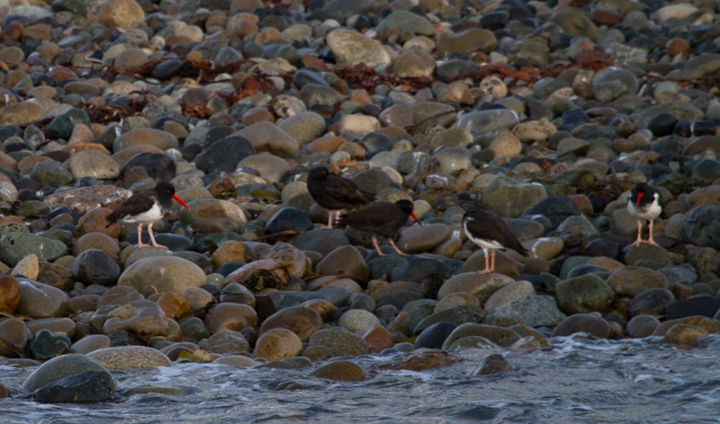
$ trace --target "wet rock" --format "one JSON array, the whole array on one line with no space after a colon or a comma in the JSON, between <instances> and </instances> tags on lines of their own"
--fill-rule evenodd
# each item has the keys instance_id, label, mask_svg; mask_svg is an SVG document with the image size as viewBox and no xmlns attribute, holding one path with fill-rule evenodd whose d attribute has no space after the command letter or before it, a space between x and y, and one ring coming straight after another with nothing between
<instances>
[{"instance_id":1,"label":"wet rock","mask_svg":"<svg viewBox=\"0 0 720 424\"><path fill-rule=\"evenodd\" d=\"M504 318L512 320L521 319L524 325L529 327L550 326L558 325L566 316L558 308L554 299L548 296L538 295L532 295L513 300L491 309L487 309L488 317L495 317Z\"/></svg>"},{"instance_id":2,"label":"wet rock","mask_svg":"<svg viewBox=\"0 0 720 424\"><path fill-rule=\"evenodd\" d=\"M70 310L70 300L67 294L61 290L41 283L29 280L19 280L21 294L20 301L15 311L16 314L26 315L38 318L58 317L66 315Z\"/></svg>"},{"instance_id":3,"label":"wet rock","mask_svg":"<svg viewBox=\"0 0 720 424\"><path fill-rule=\"evenodd\" d=\"M327 379L335 381L361 381L365 379L365 372L362 367L354 363L347 361L336 361L323 366L312 372L310 375L317 378Z\"/></svg>"},{"instance_id":4,"label":"wet rock","mask_svg":"<svg viewBox=\"0 0 720 424\"><path fill-rule=\"evenodd\" d=\"M95 350L86 355L86 357L95 361L108 369L120 370L124 369L141 368L151 368L165 366L170 366L171 362L167 356L155 349L144 346L120 346Z\"/></svg>"},{"instance_id":5,"label":"wet rock","mask_svg":"<svg viewBox=\"0 0 720 424\"><path fill-rule=\"evenodd\" d=\"M419 349L404 355L400 355L387 361L381 362L374 366L373 369L382 370L405 370L417 372L430 369L439 368L453 363L453 361L447 353L441 350L431 349Z\"/></svg>"},{"instance_id":6,"label":"wet rock","mask_svg":"<svg viewBox=\"0 0 720 424\"><path fill-rule=\"evenodd\" d=\"M218 140L213 143L203 152L194 159L198 168L208 173L213 172L222 172L231 173L236 169L239 162L247 157L256 154L255 148L251 142L244 137L230 136Z\"/></svg>"},{"instance_id":7,"label":"wet rock","mask_svg":"<svg viewBox=\"0 0 720 424\"><path fill-rule=\"evenodd\" d=\"M33 358L43 361L64 354L69 350L71 343L70 338L65 336L57 335L50 331L45 329L41 329L36 334L30 346Z\"/></svg>"},{"instance_id":8,"label":"wet rock","mask_svg":"<svg viewBox=\"0 0 720 424\"><path fill-rule=\"evenodd\" d=\"M512 284L513 280L505 276L498 274L492 274L478 275L475 273L467 272L453 276L444 283L439 290L437 298L441 300L446 296L453 293L463 292L470 293L477 297L481 304L484 304L493 293L501 288Z\"/></svg>"},{"instance_id":9,"label":"wet rock","mask_svg":"<svg viewBox=\"0 0 720 424\"><path fill-rule=\"evenodd\" d=\"M341 330L333 329L324 329L314 333L309 340L309 347L321 346L327 348L329 353L332 357L341 356L356 356L365 354L369 352L369 346L367 342L358 336Z\"/></svg>"},{"instance_id":10,"label":"wet rock","mask_svg":"<svg viewBox=\"0 0 720 424\"><path fill-rule=\"evenodd\" d=\"M116 384L112 376L105 370L90 370L78 374L65 377L47 384L35 391L35 397L37 401L44 403L76 403L101 402L109 400L113 398Z\"/></svg>"},{"instance_id":11,"label":"wet rock","mask_svg":"<svg viewBox=\"0 0 720 424\"><path fill-rule=\"evenodd\" d=\"M509 329L496 326L476 323L465 323L457 327L444 342L443 349L446 349L453 345L458 340L469 337L481 337L499 346L506 347L510 346L521 338L518 335L518 334Z\"/></svg>"},{"instance_id":12,"label":"wet rock","mask_svg":"<svg viewBox=\"0 0 720 424\"><path fill-rule=\"evenodd\" d=\"M415 341L415 346L417 349L421 348L440 349L447 338L452 332L456 328L455 324L448 322L439 322L429 326L418 335Z\"/></svg>"},{"instance_id":13,"label":"wet rock","mask_svg":"<svg viewBox=\"0 0 720 424\"><path fill-rule=\"evenodd\" d=\"M576 333L584 332L599 338L606 338L610 333L610 327L607 321L604 320L593 315L585 314L575 314L563 320L553 331L551 335L553 337L558 337L569 336Z\"/></svg>"},{"instance_id":14,"label":"wet rock","mask_svg":"<svg viewBox=\"0 0 720 424\"><path fill-rule=\"evenodd\" d=\"M71 264L70 269L77 280L86 284L97 284L106 286L110 286L115 284L120 276L120 268L117 264L111 257L101 250L97 249L90 249L79 254Z\"/></svg>"},{"instance_id":15,"label":"wet rock","mask_svg":"<svg viewBox=\"0 0 720 424\"><path fill-rule=\"evenodd\" d=\"M21 293L21 287L19 282L16 278L9 276L0 277L0 312L7 314L12 314L16 309L20 301Z\"/></svg>"},{"instance_id":16,"label":"wet rock","mask_svg":"<svg viewBox=\"0 0 720 424\"><path fill-rule=\"evenodd\" d=\"M212 335L223 330L230 330L239 331L247 327L257 324L257 315L254 309L247 305L232 303L223 303L212 307L207 314L204 321L207 328Z\"/></svg>"},{"instance_id":17,"label":"wet rock","mask_svg":"<svg viewBox=\"0 0 720 424\"><path fill-rule=\"evenodd\" d=\"M226 354L229 352L250 352L251 350L250 346L245 337L240 332L229 330L222 330L209 337L201 340L198 344L198 347L211 353Z\"/></svg>"},{"instance_id":18,"label":"wet rock","mask_svg":"<svg viewBox=\"0 0 720 424\"><path fill-rule=\"evenodd\" d=\"M302 342L298 336L290 330L283 328L273 328L265 332L261 335L256 343L253 358L261 357L272 361L281 360L298 356L303 350Z\"/></svg>"},{"instance_id":19,"label":"wet rock","mask_svg":"<svg viewBox=\"0 0 720 424\"><path fill-rule=\"evenodd\" d=\"M338 325L353 333L380 324L378 318L373 314L371 312L360 309L351 309L343 314L338 321Z\"/></svg>"},{"instance_id":20,"label":"wet rock","mask_svg":"<svg viewBox=\"0 0 720 424\"><path fill-rule=\"evenodd\" d=\"M329 47L332 51L336 61L341 66L354 66L360 63L363 63L368 66L377 66L386 67L392 62L389 55L378 41L370 39L359 33L351 30L341 28L333 31L328 35L326 41Z\"/></svg>"},{"instance_id":21,"label":"wet rock","mask_svg":"<svg viewBox=\"0 0 720 424\"><path fill-rule=\"evenodd\" d=\"M672 302L668 305L665 314L666 319L669 320L693 316L698 316L715 317L720 307L720 299L714 296L699 295Z\"/></svg>"},{"instance_id":22,"label":"wet rock","mask_svg":"<svg viewBox=\"0 0 720 424\"><path fill-rule=\"evenodd\" d=\"M653 316L647 315L637 315L630 320L627 325L627 332L630 337L637 338L642 338L650 336L660 324L659 320Z\"/></svg>"},{"instance_id":23,"label":"wet rock","mask_svg":"<svg viewBox=\"0 0 720 424\"><path fill-rule=\"evenodd\" d=\"M478 371L478 375L486 375L504 372L515 371L515 369L499 354L492 354L484 360L480 370Z\"/></svg>"},{"instance_id":24,"label":"wet rock","mask_svg":"<svg viewBox=\"0 0 720 424\"><path fill-rule=\"evenodd\" d=\"M165 314L162 308L157 304L148 300L137 300L112 310L107 316L103 329L106 335L121 331L131 331L143 338L148 339L155 336L168 336L170 332L170 328Z\"/></svg>"},{"instance_id":25,"label":"wet rock","mask_svg":"<svg viewBox=\"0 0 720 424\"><path fill-rule=\"evenodd\" d=\"M32 332L30 331L22 320L15 318L8 318L0 322L0 336L4 342L0 347L0 355L8 357L15 357L22 356L25 349L32 336Z\"/></svg>"},{"instance_id":26,"label":"wet rock","mask_svg":"<svg viewBox=\"0 0 720 424\"><path fill-rule=\"evenodd\" d=\"M257 334L261 337L265 332L275 328L284 328L290 330L296 334L302 342L307 342L311 335L322 328L323 321L320 315L312 309L300 306L283 309L269 317L264 321Z\"/></svg>"},{"instance_id":27,"label":"wet rock","mask_svg":"<svg viewBox=\"0 0 720 424\"><path fill-rule=\"evenodd\" d=\"M679 346L685 346L689 345L698 338L708 336L708 332L701 328L690 325L682 324L676 324L669 329L663 337L662 341L665 343L672 344Z\"/></svg>"}]
</instances>

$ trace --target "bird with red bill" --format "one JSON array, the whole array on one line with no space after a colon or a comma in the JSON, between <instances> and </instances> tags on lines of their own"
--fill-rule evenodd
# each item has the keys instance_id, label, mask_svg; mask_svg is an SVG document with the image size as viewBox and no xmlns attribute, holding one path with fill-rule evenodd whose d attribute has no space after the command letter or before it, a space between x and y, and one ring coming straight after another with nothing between
<instances>
[{"instance_id":1,"label":"bird with red bill","mask_svg":"<svg viewBox=\"0 0 720 424\"><path fill-rule=\"evenodd\" d=\"M170 211L173 199L177 201L180 205L190 210L189 206L183 201L175 195L175 189L173 185L166 182L158 184L155 188L141 191L135 193L121 204L118 208L106 217L107 223L106 228L118 221L128 223L137 223L138 239L138 247L148 247L163 248L167 249L167 246L159 245L155 239L152 228L153 223L163 218L166 213ZM142 243L142 229L143 225L147 225L150 239L152 244L150 245Z\"/></svg>"},{"instance_id":2,"label":"bird with red bill","mask_svg":"<svg viewBox=\"0 0 720 424\"><path fill-rule=\"evenodd\" d=\"M335 227L344 226L349 226L359 230L373 233L372 242L379 256L388 256L381 252L377 240L377 236L385 237L396 252L400 255L405 256L410 256L402 251L395 245L393 239L399 230L407 223L408 217L412 217L422 228L422 224L413 211L413 203L405 198L394 203L386 202L372 202L362 206L355 211L341 216L339 220L335 223Z\"/></svg>"},{"instance_id":3,"label":"bird with red bill","mask_svg":"<svg viewBox=\"0 0 720 424\"><path fill-rule=\"evenodd\" d=\"M653 187L645 183L639 183L632 189L627 205L627 209L630 214L637 218L638 228L638 233L636 241L631 246L638 246L642 243L647 243L651 245L657 245L653 238L653 221L662 213L662 208L659 203L660 195ZM642 220L647 220L649 223L649 238L646 242L642 240Z\"/></svg>"}]
</instances>

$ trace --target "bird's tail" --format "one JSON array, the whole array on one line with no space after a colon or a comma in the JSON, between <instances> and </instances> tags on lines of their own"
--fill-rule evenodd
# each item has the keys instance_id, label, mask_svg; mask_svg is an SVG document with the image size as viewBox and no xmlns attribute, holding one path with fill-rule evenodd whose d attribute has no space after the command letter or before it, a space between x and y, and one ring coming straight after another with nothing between
<instances>
[{"instance_id":1,"label":"bird's tail","mask_svg":"<svg viewBox=\"0 0 720 424\"><path fill-rule=\"evenodd\" d=\"M106 219L107 223L108 224L104 227L107 228L111 226L117 222L117 218L118 218L115 213L115 212L110 213L112 214L107 215Z\"/></svg>"},{"instance_id":2,"label":"bird's tail","mask_svg":"<svg viewBox=\"0 0 720 424\"><path fill-rule=\"evenodd\" d=\"M372 193L371 193L361 190L362 193L366 204L371 202L375 201L376 197L376 195Z\"/></svg>"}]
</instances>

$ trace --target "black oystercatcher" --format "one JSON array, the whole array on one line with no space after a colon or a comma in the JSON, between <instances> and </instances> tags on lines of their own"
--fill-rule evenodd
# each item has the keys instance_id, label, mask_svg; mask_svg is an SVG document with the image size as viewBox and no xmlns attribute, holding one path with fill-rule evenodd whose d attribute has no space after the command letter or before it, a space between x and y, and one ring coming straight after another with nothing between
<instances>
[{"instance_id":1,"label":"black oystercatcher","mask_svg":"<svg viewBox=\"0 0 720 424\"><path fill-rule=\"evenodd\" d=\"M308 190L316 203L329 211L328 229L333 227L333 213L337 214L338 210L347 208L350 204L366 204L375 200L375 195L361 190L352 180L342 177L330 172L325 167L316 167L309 172L307 183Z\"/></svg>"},{"instance_id":2,"label":"black oystercatcher","mask_svg":"<svg viewBox=\"0 0 720 424\"><path fill-rule=\"evenodd\" d=\"M486 265L484 270L477 271L478 274L494 273L496 251L493 249L504 249L511 248L524 256L528 256L528 252L514 236L506 222L495 214L489 211L479 208L475 208L466 212L463 217L462 222L463 228L468 238L474 243L483 249ZM489 250L492 249L492 262L490 262Z\"/></svg>"},{"instance_id":3,"label":"black oystercatcher","mask_svg":"<svg viewBox=\"0 0 720 424\"><path fill-rule=\"evenodd\" d=\"M168 248L165 246L157 244L154 237L152 229L152 224L162 218L171 208L173 198L190 211L190 208L179 198L175 194L175 189L173 185L169 183L164 182L158 184L154 189L150 189L137 192L126 200L114 211L106 217L108 227L118 221L138 224L138 247L150 247L151 245L143 244L141 236L142 226L147 224L149 234L153 247L160 248Z\"/></svg>"},{"instance_id":4,"label":"black oystercatcher","mask_svg":"<svg viewBox=\"0 0 720 424\"><path fill-rule=\"evenodd\" d=\"M642 220L649 220L649 238L647 242L652 245L657 245L653 238L653 221L660 215L662 208L659 203L659 193L646 183L639 183L632 189L630 198L628 200L627 209L629 213L637 218L638 226L638 234L637 239L631 246L638 246L644 242L641 237L642 231Z\"/></svg>"},{"instance_id":5,"label":"black oystercatcher","mask_svg":"<svg viewBox=\"0 0 720 424\"><path fill-rule=\"evenodd\" d=\"M375 234L372 239L375 248L379 256L387 256L380 251L377 241L377 235L387 238L390 244L399 255L408 256L407 254L400 251L393 241L393 238L399 229L405 225L409 216L412 216L422 227L422 225L413 211L413 203L408 200L403 199L395 203L385 202L373 202L360 207L357 211L342 215L335 225L340 226L347 225L362 231L371 232Z\"/></svg>"}]
</instances>

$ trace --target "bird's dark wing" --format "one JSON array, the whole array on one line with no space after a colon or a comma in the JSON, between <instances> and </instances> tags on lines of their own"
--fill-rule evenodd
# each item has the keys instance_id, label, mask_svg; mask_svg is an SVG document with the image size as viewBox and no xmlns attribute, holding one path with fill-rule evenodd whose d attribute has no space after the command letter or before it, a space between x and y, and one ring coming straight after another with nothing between
<instances>
[{"instance_id":1,"label":"bird's dark wing","mask_svg":"<svg viewBox=\"0 0 720 424\"><path fill-rule=\"evenodd\" d=\"M521 244L513 234L509 226L504 220L493 213L482 209L474 209L466 213L463 219L465 225L475 238L496 241L506 247L514 250L524 256L528 256L528 252ZM466 218L473 218L469 220Z\"/></svg>"},{"instance_id":2,"label":"bird's dark wing","mask_svg":"<svg viewBox=\"0 0 720 424\"><path fill-rule=\"evenodd\" d=\"M373 202L360 207L357 211L342 215L335 226L340 226L347 225L362 231L372 232L387 237L392 236L407 220L408 214L404 213L397 205L387 202Z\"/></svg>"},{"instance_id":3,"label":"bird's dark wing","mask_svg":"<svg viewBox=\"0 0 720 424\"><path fill-rule=\"evenodd\" d=\"M152 208L155 201L154 191L151 190L153 195L148 195L145 191L134 194L129 198L114 211L106 217L108 223L106 227L108 227L118 221L119 221L128 216L136 215Z\"/></svg>"},{"instance_id":4,"label":"bird's dark wing","mask_svg":"<svg viewBox=\"0 0 720 424\"><path fill-rule=\"evenodd\" d=\"M341 202L351 204L366 204L373 201L375 199L375 195L362 190L351 180L332 174L328 176L328 177L324 186L324 191L326 195Z\"/></svg>"}]
</instances>

